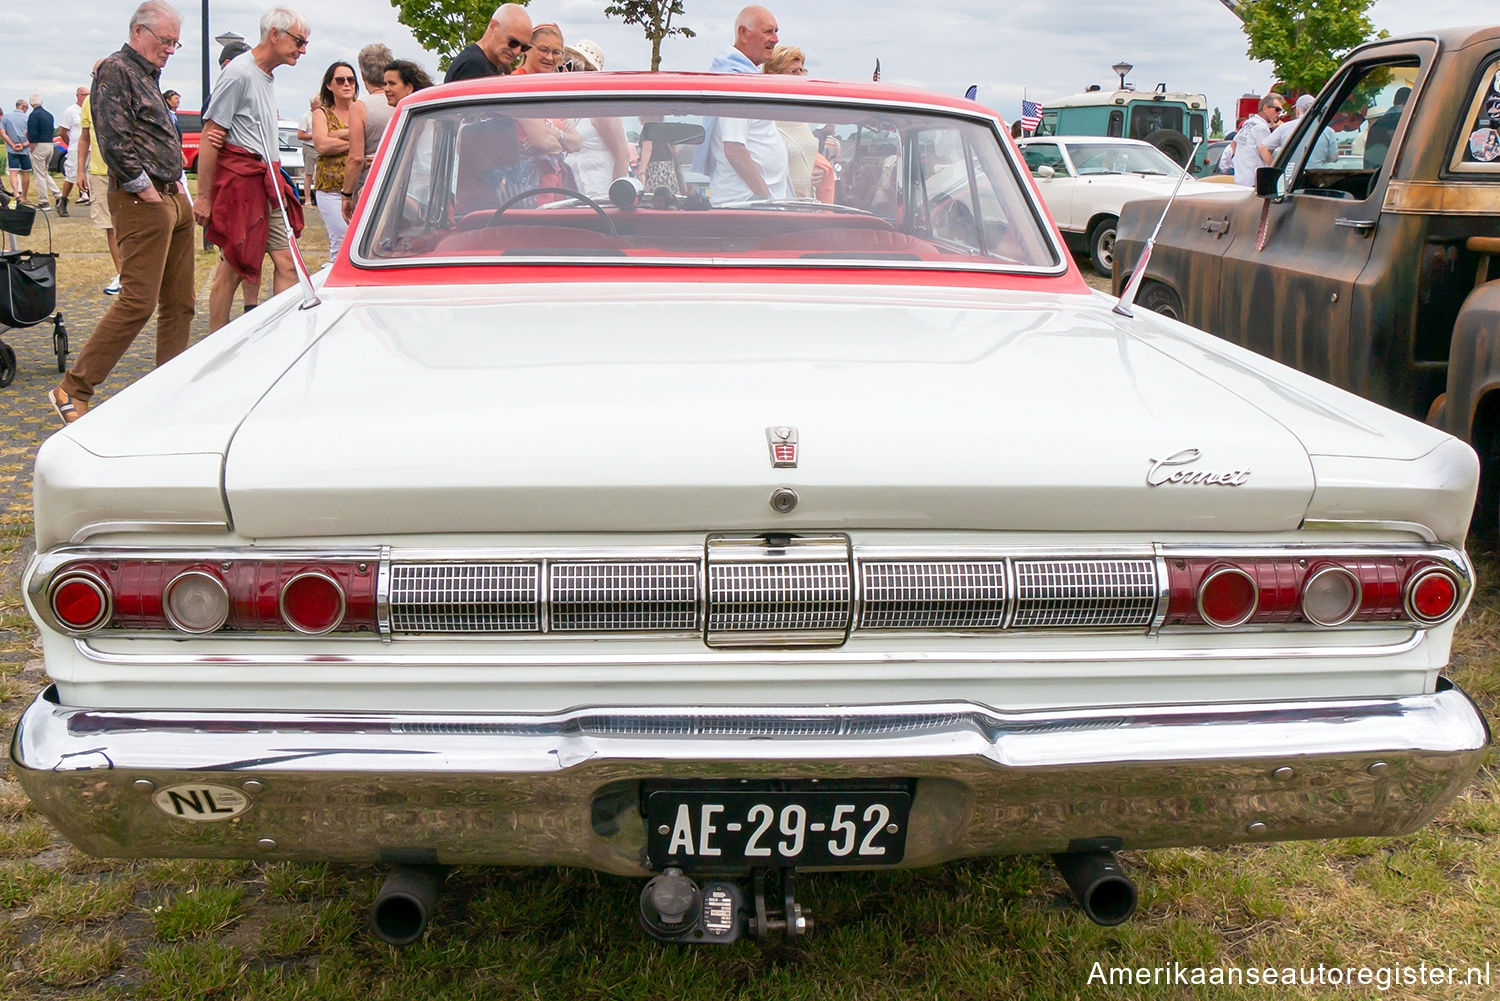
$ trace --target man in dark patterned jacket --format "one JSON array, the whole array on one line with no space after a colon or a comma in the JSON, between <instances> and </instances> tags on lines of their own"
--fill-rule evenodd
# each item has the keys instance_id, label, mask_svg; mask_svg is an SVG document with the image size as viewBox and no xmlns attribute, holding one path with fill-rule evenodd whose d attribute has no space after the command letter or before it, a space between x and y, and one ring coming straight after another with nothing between
<instances>
[{"instance_id":1,"label":"man in dark patterned jacket","mask_svg":"<svg viewBox=\"0 0 1500 1001\"><path fill-rule=\"evenodd\" d=\"M70 423L87 411L95 386L102 383L156 309L158 313L156 360L158 366L185 350L194 313L194 223L191 205L180 183L184 167L178 135L161 92L160 73L170 56L181 46L181 15L164 0L145 0L130 17L128 43L98 65L90 98L94 133L108 170L108 203L121 253L121 291L95 328L61 385L50 391L51 402L63 422Z\"/></svg>"}]
</instances>

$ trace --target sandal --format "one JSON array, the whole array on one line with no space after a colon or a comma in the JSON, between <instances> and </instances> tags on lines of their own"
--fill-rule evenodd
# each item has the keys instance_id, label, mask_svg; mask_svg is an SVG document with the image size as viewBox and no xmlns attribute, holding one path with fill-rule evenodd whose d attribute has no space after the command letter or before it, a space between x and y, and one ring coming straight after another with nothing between
<instances>
[{"instance_id":1,"label":"sandal","mask_svg":"<svg viewBox=\"0 0 1500 1001\"><path fill-rule=\"evenodd\" d=\"M78 420L87 409L86 403L81 410L75 403L74 399L59 386L49 391L49 399L57 415L65 426Z\"/></svg>"}]
</instances>

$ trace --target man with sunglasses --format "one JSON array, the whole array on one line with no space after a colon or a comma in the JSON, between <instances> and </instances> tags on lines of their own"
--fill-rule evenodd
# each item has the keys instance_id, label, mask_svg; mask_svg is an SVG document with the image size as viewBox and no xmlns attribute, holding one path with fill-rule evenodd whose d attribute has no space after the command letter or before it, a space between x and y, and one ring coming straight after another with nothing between
<instances>
[{"instance_id":1,"label":"man with sunglasses","mask_svg":"<svg viewBox=\"0 0 1500 1001\"><path fill-rule=\"evenodd\" d=\"M204 112L198 166L199 187L193 214L205 226L206 238L224 253L213 278L209 302L209 331L215 331L228 322L236 288L243 284L247 293L246 309L252 308L260 286L263 257L269 252L273 266L273 295L296 283L290 242L279 205L270 188L270 176L276 176L293 230L300 235L303 219L300 200L279 173L278 115L272 72L282 65L294 65L308 46L309 27L302 16L285 6L268 10L260 19L260 43L227 64Z\"/></svg>"},{"instance_id":2,"label":"man with sunglasses","mask_svg":"<svg viewBox=\"0 0 1500 1001\"><path fill-rule=\"evenodd\" d=\"M127 43L97 65L90 97L93 129L107 173L107 191L94 191L94 199L106 198L121 254L120 291L94 329L61 384L49 392L51 404L64 424L75 421L88 409L95 387L104 381L153 313L157 313L156 363L161 365L186 349L194 308L194 230L191 206L180 183L184 167L180 141L161 91L160 74L171 55L181 48L181 15L164 0L147 0L135 10L129 22Z\"/></svg>"},{"instance_id":3,"label":"man with sunglasses","mask_svg":"<svg viewBox=\"0 0 1500 1001\"><path fill-rule=\"evenodd\" d=\"M1256 114L1250 116L1236 134L1234 142L1235 150L1233 161L1235 185L1254 187L1256 170L1268 163L1262 148L1268 143L1273 129L1286 112L1286 101L1280 94L1273 92L1264 96Z\"/></svg>"},{"instance_id":4,"label":"man with sunglasses","mask_svg":"<svg viewBox=\"0 0 1500 1001\"><path fill-rule=\"evenodd\" d=\"M444 83L467 79L509 74L514 63L531 48L532 22L524 7L514 3L504 3L496 9L483 34L478 40L470 44L455 57L444 76Z\"/></svg>"}]
</instances>

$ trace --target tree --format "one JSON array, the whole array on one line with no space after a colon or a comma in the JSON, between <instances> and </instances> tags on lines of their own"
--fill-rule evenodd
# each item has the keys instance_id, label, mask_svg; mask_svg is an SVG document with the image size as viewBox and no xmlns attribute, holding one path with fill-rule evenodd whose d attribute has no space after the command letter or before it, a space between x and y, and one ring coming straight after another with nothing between
<instances>
[{"instance_id":1,"label":"tree","mask_svg":"<svg viewBox=\"0 0 1500 1001\"><path fill-rule=\"evenodd\" d=\"M1272 62L1276 78L1297 91L1316 93L1329 79L1350 50L1373 37L1386 37L1386 31L1375 35L1367 11L1374 0L1247 0L1235 10L1242 17L1244 30L1249 40L1248 54L1251 58Z\"/></svg>"},{"instance_id":2,"label":"tree","mask_svg":"<svg viewBox=\"0 0 1500 1001\"><path fill-rule=\"evenodd\" d=\"M690 28L672 25L672 17L684 15L683 0L614 0L603 9L606 16L621 18L625 23L642 26L652 45L650 70L658 71L661 60L661 40L673 36L692 38L697 34Z\"/></svg>"},{"instance_id":3,"label":"tree","mask_svg":"<svg viewBox=\"0 0 1500 1001\"><path fill-rule=\"evenodd\" d=\"M398 10L398 21L410 29L419 43L428 50L439 54L438 67L440 72L446 71L453 58L466 46L483 33L500 0L391 0L391 5ZM513 0L525 6L529 0Z\"/></svg>"},{"instance_id":4,"label":"tree","mask_svg":"<svg viewBox=\"0 0 1500 1001\"><path fill-rule=\"evenodd\" d=\"M1222 116L1219 108L1215 107L1211 118L1210 127L1210 138L1220 138L1224 133Z\"/></svg>"}]
</instances>

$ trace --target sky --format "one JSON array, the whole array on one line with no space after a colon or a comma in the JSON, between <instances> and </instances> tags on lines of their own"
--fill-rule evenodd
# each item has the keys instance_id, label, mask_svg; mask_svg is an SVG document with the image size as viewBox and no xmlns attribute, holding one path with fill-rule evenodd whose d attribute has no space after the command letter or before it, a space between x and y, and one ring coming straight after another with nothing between
<instances>
[{"instance_id":1,"label":"sky","mask_svg":"<svg viewBox=\"0 0 1500 1001\"><path fill-rule=\"evenodd\" d=\"M1134 65L1127 81L1145 91L1164 81L1168 90L1204 93L1228 124L1241 93L1261 93L1270 83L1270 65L1249 60L1240 23L1218 0L1158 0L1141 6L1113 0L939 0L930 6L885 0L804 0L784 5L771 0L783 43L799 45L807 54L810 74L826 78L868 80L878 57L884 81L958 95L977 84L979 101L1013 121L1023 96L1042 101L1118 82L1110 67L1120 60ZM38 91L55 115L71 104L74 88L87 84L90 64L125 42L130 0L67 0L60 17L39 18L39 5L8 0L0 11L0 102L7 111L16 99ZM368 42L386 42L398 57L415 59L436 76L437 59L398 20L388 0L294 0L293 5L311 24L311 45L298 64L275 71L278 102L284 117L298 118L332 60L350 59ZM605 0L531 0L533 22L556 21L570 40L588 38L601 45L608 69L648 69L651 48L639 28L604 18ZM745 0L685 0L684 24L697 32L696 39L670 38L663 43L663 70L702 70L733 41L732 21ZM1378 0L1369 10L1374 25L1395 34L1491 20L1496 8L1475 0ZM199 108L202 69L201 22L203 2L182 6L185 48L173 56L163 74L163 86L183 93L182 109ZM264 4L235 0L208 0L210 37L233 31L253 39Z\"/></svg>"}]
</instances>

